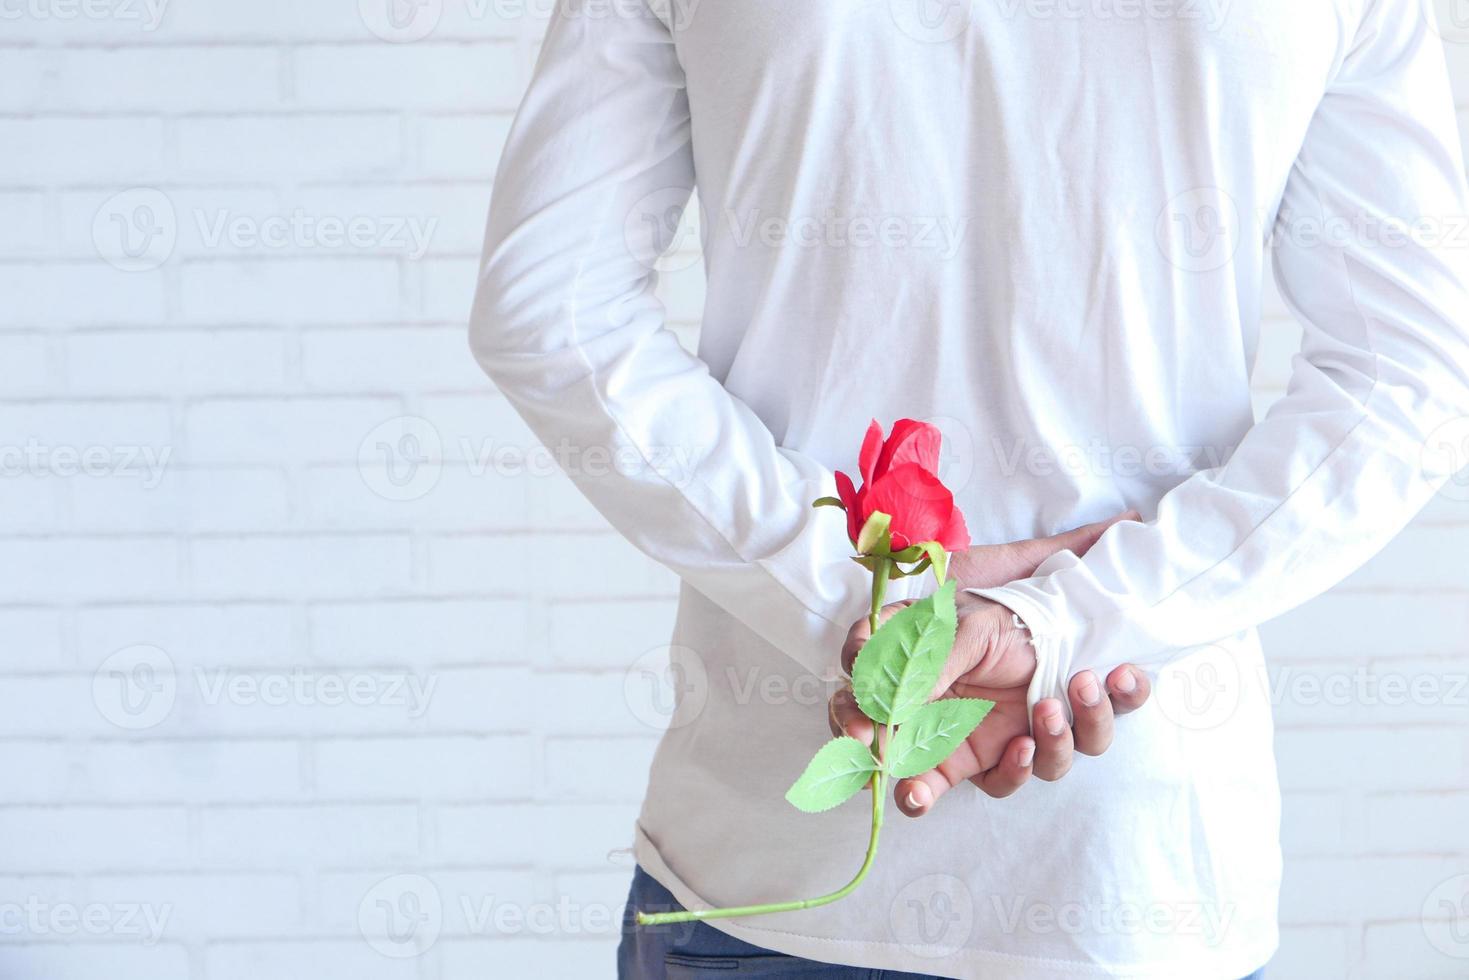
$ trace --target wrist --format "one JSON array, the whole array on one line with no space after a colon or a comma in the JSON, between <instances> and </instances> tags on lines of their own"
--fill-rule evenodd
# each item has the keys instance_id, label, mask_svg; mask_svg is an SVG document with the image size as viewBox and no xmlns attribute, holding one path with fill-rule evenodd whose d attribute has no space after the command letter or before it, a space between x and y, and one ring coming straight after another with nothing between
<instances>
[{"instance_id":1,"label":"wrist","mask_svg":"<svg viewBox=\"0 0 1469 980\"><path fill-rule=\"evenodd\" d=\"M1029 628L1019 614L1004 604L990 600L996 608L996 612L1001 622L1001 626L997 641L1001 646L1001 656L1009 658L1019 664L1023 664L1027 683L1034 674L1037 664L1036 649L1032 642Z\"/></svg>"},{"instance_id":2,"label":"wrist","mask_svg":"<svg viewBox=\"0 0 1469 980\"><path fill-rule=\"evenodd\" d=\"M966 591L962 602L959 629L962 647L970 651L974 670L989 683L1002 687L1012 687L1028 684L1037 669L1036 651L1030 642L1030 634L1024 623L1012 609L998 602Z\"/></svg>"}]
</instances>

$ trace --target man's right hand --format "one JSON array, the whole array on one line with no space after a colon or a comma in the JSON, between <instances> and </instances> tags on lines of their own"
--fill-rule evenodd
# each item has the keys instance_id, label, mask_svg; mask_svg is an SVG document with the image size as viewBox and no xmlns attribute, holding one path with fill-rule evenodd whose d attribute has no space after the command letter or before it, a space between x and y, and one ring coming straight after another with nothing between
<instances>
[{"instance_id":1,"label":"man's right hand","mask_svg":"<svg viewBox=\"0 0 1469 980\"><path fill-rule=\"evenodd\" d=\"M1066 727L1063 704L1053 698L1040 701L1027 719L1024 692L1034 668L1034 656L1024 637L1012 628L1008 609L961 591L961 639L941 687L946 694L950 684L967 684L962 696L988 697L998 702L992 715L950 759L931 772L897 782L894 793L900 808L911 817L925 814L940 794L966 778L994 797L1009 796L1032 775L1057 780L1070 769L1075 751L1098 756L1111 744L1114 717L1139 708L1151 693L1145 673L1128 664L1110 672L1105 689L1090 670L1077 675L1068 686L1074 722ZM1141 519L1131 511L1051 537L975 547L952 558L951 574L960 589L991 588L1031 576L1048 557L1064 549L1083 555L1114 522ZM863 715L847 689L831 699L832 730L870 743L873 724ZM848 672L870 632L866 617L853 626L843 650L843 663ZM953 665L963 656L959 646L981 650L977 663ZM908 603L895 603L883 609L884 619Z\"/></svg>"}]
</instances>

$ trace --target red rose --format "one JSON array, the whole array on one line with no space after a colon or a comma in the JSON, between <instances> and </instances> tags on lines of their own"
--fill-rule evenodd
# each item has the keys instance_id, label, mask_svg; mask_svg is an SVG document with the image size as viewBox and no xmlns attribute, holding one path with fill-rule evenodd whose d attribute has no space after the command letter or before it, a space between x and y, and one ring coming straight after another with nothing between
<instances>
[{"instance_id":1,"label":"red rose","mask_svg":"<svg viewBox=\"0 0 1469 980\"><path fill-rule=\"evenodd\" d=\"M858 460L864 484L859 491L845 473L836 472L838 494L847 514L849 536L856 546L862 528L875 511L890 515L891 552L900 552L912 546L935 540L948 553L966 550L971 542L962 514L954 504L953 496L937 475L942 436L935 426L905 418L895 423L891 435L884 441L881 425L874 420L867 431Z\"/></svg>"}]
</instances>

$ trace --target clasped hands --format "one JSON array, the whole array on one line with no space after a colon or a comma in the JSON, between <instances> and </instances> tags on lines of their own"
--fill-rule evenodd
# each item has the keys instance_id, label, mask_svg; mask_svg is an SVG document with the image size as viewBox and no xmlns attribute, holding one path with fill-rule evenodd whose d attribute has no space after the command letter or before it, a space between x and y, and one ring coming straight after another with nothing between
<instances>
[{"instance_id":1,"label":"clasped hands","mask_svg":"<svg viewBox=\"0 0 1469 980\"><path fill-rule=\"evenodd\" d=\"M966 779L996 799L1011 795L1032 776L1051 782L1069 772L1076 752L1092 756L1103 754L1112 742L1114 718L1139 708L1150 696L1150 684L1144 672L1127 663L1112 670L1103 682L1091 671L1082 671L1069 682L1068 693L1074 722L1067 726L1064 707L1058 699L1043 699L1029 712L1026 695L1037 663L1028 635L1007 607L962 590L995 587L1031 576L1049 556L1065 549L1083 555L1114 522L1141 519L1133 511L1107 521L1086 525L1053 537L974 547L953 557L949 573L957 582L958 629L954 647L933 697L985 698L996 704L982 724L943 762L927 773L897 781L893 791L899 809L910 817L924 816L943 794ZM832 730L870 744L874 729L847 688L834 695L828 707ZM865 617L852 626L842 650L842 665L849 674L857 654L872 632ZM901 602L883 607L883 620L909 603Z\"/></svg>"}]
</instances>

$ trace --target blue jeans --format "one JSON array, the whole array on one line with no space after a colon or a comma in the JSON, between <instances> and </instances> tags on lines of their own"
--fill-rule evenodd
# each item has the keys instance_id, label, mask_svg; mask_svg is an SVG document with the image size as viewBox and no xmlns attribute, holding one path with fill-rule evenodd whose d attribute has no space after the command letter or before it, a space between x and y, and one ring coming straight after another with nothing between
<instances>
[{"instance_id":1,"label":"blue jeans","mask_svg":"<svg viewBox=\"0 0 1469 980\"><path fill-rule=\"evenodd\" d=\"M634 872L618 955L618 980L732 980L737 977L776 978L783 980L942 980L911 973L827 964L773 952L736 939L704 923L689 923L647 928L631 927L632 910L670 911L682 908L665 888L639 867ZM1262 969L1243 980L1262 980Z\"/></svg>"}]
</instances>

